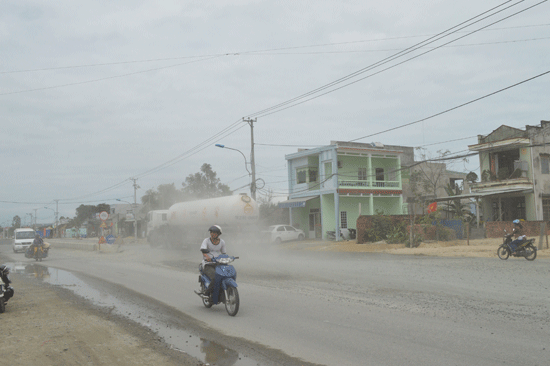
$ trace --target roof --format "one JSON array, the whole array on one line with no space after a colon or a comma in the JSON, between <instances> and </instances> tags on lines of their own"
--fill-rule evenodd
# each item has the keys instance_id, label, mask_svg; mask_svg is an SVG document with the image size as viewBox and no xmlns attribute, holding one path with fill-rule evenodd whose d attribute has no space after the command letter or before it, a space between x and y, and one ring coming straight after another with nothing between
<instances>
[{"instance_id":1,"label":"roof","mask_svg":"<svg viewBox=\"0 0 550 366\"><path fill-rule=\"evenodd\" d=\"M319 196L308 196L310 197L305 197L290 199L286 201L279 202L278 205L279 208L288 208L305 207L307 201L317 198L319 198Z\"/></svg>"},{"instance_id":2,"label":"roof","mask_svg":"<svg viewBox=\"0 0 550 366\"><path fill-rule=\"evenodd\" d=\"M533 189L519 188L515 188L509 187L511 188L506 188L498 190L493 190L489 192L477 193L472 193L453 196L443 197L433 199L433 201L448 201L457 199L474 198L480 198L488 196L498 195L505 194L521 192L524 193L528 193L533 191Z\"/></svg>"}]
</instances>

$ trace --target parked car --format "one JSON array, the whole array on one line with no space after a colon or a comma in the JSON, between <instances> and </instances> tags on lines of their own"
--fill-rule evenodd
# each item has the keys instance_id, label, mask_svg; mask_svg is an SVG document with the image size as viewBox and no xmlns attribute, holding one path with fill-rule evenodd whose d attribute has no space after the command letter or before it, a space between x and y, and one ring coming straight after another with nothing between
<instances>
[{"instance_id":1,"label":"parked car","mask_svg":"<svg viewBox=\"0 0 550 366\"><path fill-rule=\"evenodd\" d=\"M270 241L268 242L271 243L279 244L284 241L303 240L305 237L304 231L293 227L289 225L272 225L267 228L267 230L261 231L266 241Z\"/></svg>"}]
</instances>

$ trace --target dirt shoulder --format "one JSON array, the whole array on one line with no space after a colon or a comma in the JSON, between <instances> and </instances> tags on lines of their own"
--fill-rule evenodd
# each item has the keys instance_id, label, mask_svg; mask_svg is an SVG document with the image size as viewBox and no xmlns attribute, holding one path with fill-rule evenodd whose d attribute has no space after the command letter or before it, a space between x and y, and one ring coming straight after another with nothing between
<instances>
[{"instance_id":1,"label":"dirt shoulder","mask_svg":"<svg viewBox=\"0 0 550 366\"><path fill-rule=\"evenodd\" d=\"M98 309L70 291L46 284L34 278L27 277L23 274L10 274L16 294L6 305L6 312L0 315L3 334L2 341L2 358L11 365L101 365L204 365L186 354L170 349L152 332L126 319L109 314L107 310Z\"/></svg>"},{"instance_id":2,"label":"dirt shoulder","mask_svg":"<svg viewBox=\"0 0 550 366\"><path fill-rule=\"evenodd\" d=\"M421 243L418 248L408 248L403 244L388 244L384 242L359 244L354 241L342 241L338 242L330 241L312 241L294 242L283 245L288 249L345 252L374 252L405 255L421 255L447 257L497 257L497 249L502 242L502 238L488 238L484 239L469 240L469 244L466 240L458 240L445 242L441 241L425 242ZM537 251L537 258L550 258L550 249L546 249L546 243L544 242L544 249Z\"/></svg>"}]
</instances>

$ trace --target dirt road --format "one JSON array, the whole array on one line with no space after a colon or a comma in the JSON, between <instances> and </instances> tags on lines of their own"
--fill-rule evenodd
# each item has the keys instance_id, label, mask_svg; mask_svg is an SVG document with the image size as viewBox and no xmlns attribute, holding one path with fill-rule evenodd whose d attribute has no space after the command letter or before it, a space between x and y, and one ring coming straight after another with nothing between
<instances>
[{"instance_id":1,"label":"dirt road","mask_svg":"<svg viewBox=\"0 0 550 366\"><path fill-rule=\"evenodd\" d=\"M11 277L16 291L15 296L7 305L6 313L0 315L3 333L2 346L2 357L11 365L113 365L204 365L202 362L176 350L168 348L164 342L153 332L124 318L112 315L107 310L95 307L66 289L49 285L23 274L12 273ZM306 250L360 252L380 252L404 255L418 255L480 257L496 257L496 250L502 239L471 240L468 246L465 241L423 243L417 248L406 248L402 245L381 243L373 244L358 244L351 242L304 241L282 244L288 250ZM545 249L538 252L538 258L550 258L550 249ZM0 263L7 262L6 258L0 257ZM512 258L508 260L525 260L521 258Z\"/></svg>"},{"instance_id":2,"label":"dirt road","mask_svg":"<svg viewBox=\"0 0 550 366\"><path fill-rule=\"evenodd\" d=\"M0 314L0 321L2 332L2 358L10 365L42 365L46 366L73 365L154 365L160 366L177 365L204 365L186 354L169 348L152 332L123 318L110 315L107 310L94 307L68 290L50 285L24 274L12 273L10 277L14 283L15 295L7 304L5 313Z\"/></svg>"}]
</instances>

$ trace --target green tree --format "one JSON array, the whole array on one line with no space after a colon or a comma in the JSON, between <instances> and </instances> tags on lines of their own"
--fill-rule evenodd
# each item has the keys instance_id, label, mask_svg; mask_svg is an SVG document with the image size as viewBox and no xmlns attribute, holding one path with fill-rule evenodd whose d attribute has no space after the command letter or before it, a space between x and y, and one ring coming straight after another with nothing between
<instances>
[{"instance_id":1,"label":"green tree","mask_svg":"<svg viewBox=\"0 0 550 366\"><path fill-rule=\"evenodd\" d=\"M213 171L210 164L204 163L201 167L199 172L189 175L182 184L182 191L186 200L201 199L211 198L231 195L232 193L228 185L222 184L219 178L217 178L217 173Z\"/></svg>"},{"instance_id":2,"label":"green tree","mask_svg":"<svg viewBox=\"0 0 550 366\"><path fill-rule=\"evenodd\" d=\"M21 218L17 215L13 217L12 222L12 226L15 230L16 229L21 227Z\"/></svg>"},{"instance_id":3,"label":"green tree","mask_svg":"<svg viewBox=\"0 0 550 366\"><path fill-rule=\"evenodd\" d=\"M110 205L106 204L107 203L103 203L96 206L90 205L85 205L81 204L76 210L76 216L73 221L73 225L76 227L80 227L86 220L93 219L95 214L104 211L110 212Z\"/></svg>"}]
</instances>

